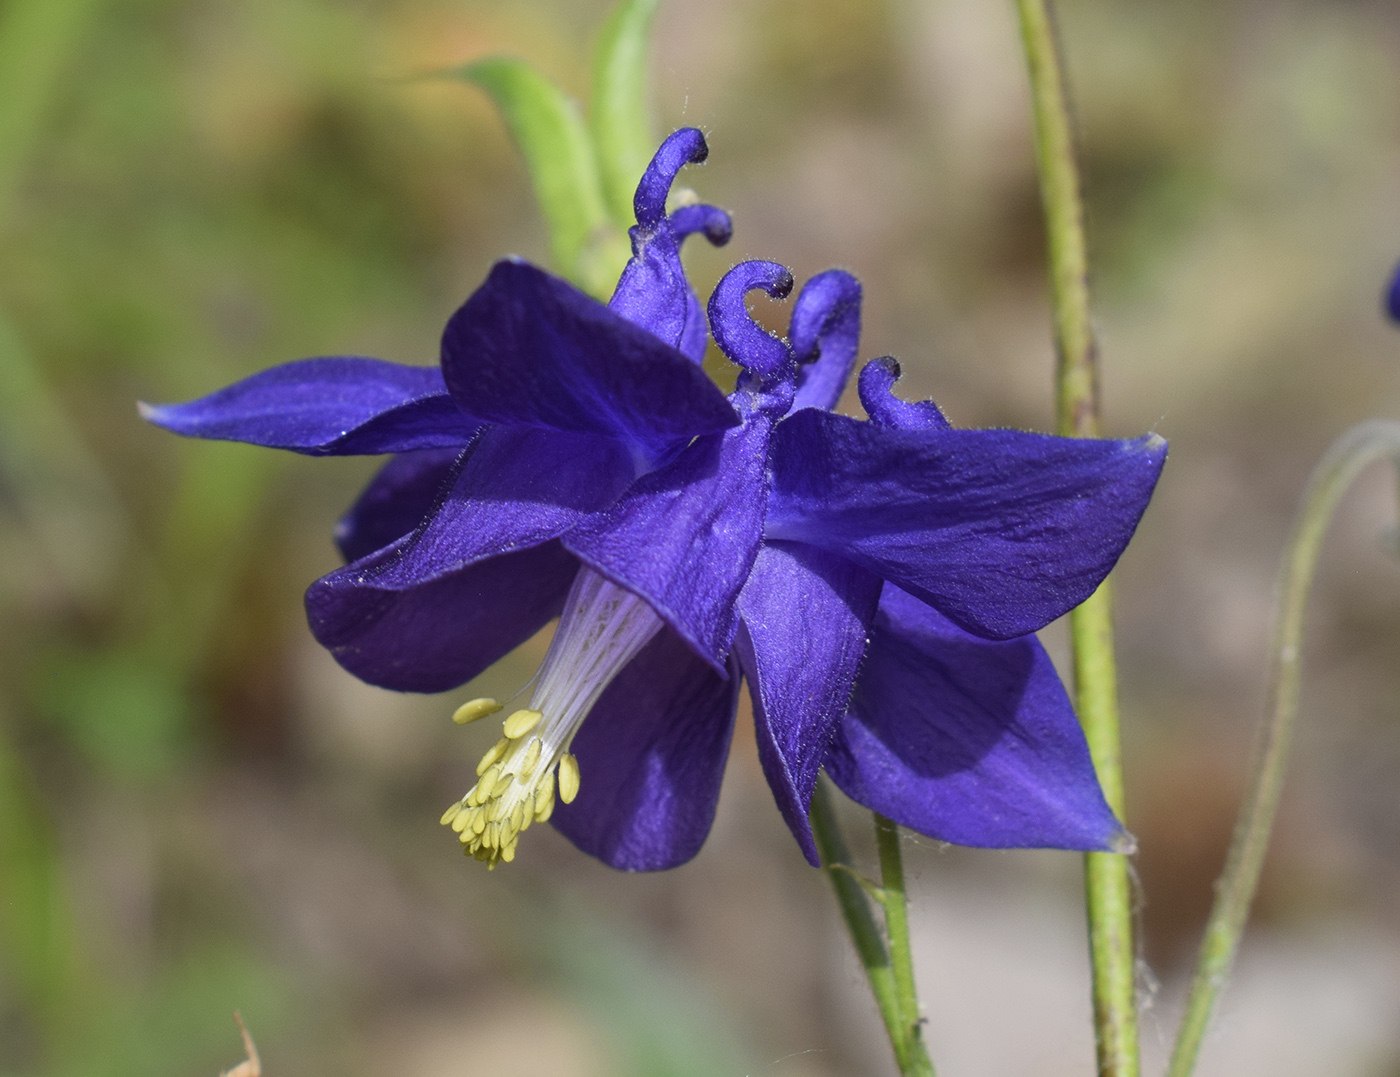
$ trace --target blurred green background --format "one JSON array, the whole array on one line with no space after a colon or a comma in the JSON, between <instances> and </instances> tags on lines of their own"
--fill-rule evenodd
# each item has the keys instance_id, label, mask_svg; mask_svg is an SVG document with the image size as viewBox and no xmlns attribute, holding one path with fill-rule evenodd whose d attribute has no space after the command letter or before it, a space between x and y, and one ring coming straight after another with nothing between
<instances>
[{"instance_id":1,"label":"blurred green background","mask_svg":"<svg viewBox=\"0 0 1400 1077\"><path fill-rule=\"evenodd\" d=\"M408 77L502 50L527 57L579 97L588 95L588 45L607 9L599 0L0 0L0 1076L159 1077L216 1073L240 1058L232 1010L247 1017L270 1075L625 1075L830 1077L888 1072L877 1023L818 874L805 867L766 795L743 717L714 835L694 864L657 877L622 877L534 830L515 864L487 876L435 824L486 744L446 720L462 697L401 697L359 685L318 649L303 626L300 590L337 564L329 529L376 462L293 458L243 446L183 442L139 422L133 401L185 399L293 357L354 353L431 364L443 321L502 253L547 257L526 176L492 107L473 87ZM1230 825L1261 692L1273 573L1293 505L1312 460L1350 423L1400 408L1400 335L1380 319L1378 293L1400 247L1400 21L1393 3L1063 0L1060 19L1081 126L1109 431L1158 430L1173 443L1166 478L1119 575L1130 825L1140 838L1147 1052L1159 1057ZM659 132L687 122L707 131L712 159L682 179L736 218L732 246L688 255L702 295L734 259L775 257L805 276L841 264L866 283L865 355L897 354L910 396L934 395L958 425L1051 426L1048 312L1024 78L1010 4L977 0L664 0L656 24L652 90ZM1380 538L1395 526L1393 482L1377 473L1347 503L1330 539L1310 627L1302 733L1255 927L1200 1073L1400 1073L1400 573ZM1076 858L1067 854L970 852L910 841L919 968L935 1057L950 1074L1083 1073L1092 1065ZM481 679L480 691L511 695L544 652L538 639Z\"/></svg>"}]
</instances>

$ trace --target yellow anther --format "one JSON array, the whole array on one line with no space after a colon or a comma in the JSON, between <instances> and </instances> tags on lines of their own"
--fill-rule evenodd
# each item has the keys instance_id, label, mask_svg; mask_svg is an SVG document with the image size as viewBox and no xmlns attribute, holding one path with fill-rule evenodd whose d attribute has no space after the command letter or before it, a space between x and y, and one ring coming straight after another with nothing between
<instances>
[{"instance_id":1,"label":"yellow anther","mask_svg":"<svg viewBox=\"0 0 1400 1077\"><path fill-rule=\"evenodd\" d=\"M523 829L525 813L525 805L523 801L517 803L510 816L510 828L513 833L517 833Z\"/></svg>"},{"instance_id":2,"label":"yellow anther","mask_svg":"<svg viewBox=\"0 0 1400 1077\"><path fill-rule=\"evenodd\" d=\"M448 825L452 823L463 809L465 807L464 802L460 801L450 806L444 813L440 819L440 825Z\"/></svg>"},{"instance_id":3,"label":"yellow anther","mask_svg":"<svg viewBox=\"0 0 1400 1077\"><path fill-rule=\"evenodd\" d=\"M467 830L470 825L476 809L467 809L460 812L452 821L451 826L454 832L460 834Z\"/></svg>"},{"instance_id":4,"label":"yellow anther","mask_svg":"<svg viewBox=\"0 0 1400 1077\"><path fill-rule=\"evenodd\" d=\"M523 780L530 779L539 761L543 746L540 738L535 737L530 740L523 759L520 765L520 775Z\"/></svg>"},{"instance_id":5,"label":"yellow anther","mask_svg":"<svg viewBox=\"0 0 1400 1077\"><path fill-rule=\"evenodd\" d=\"M509 746L509 740L503 737L490 749L486 752L477 766L476 773L479 777L494 763L499 760Z\"/></svg>"},{"instance_id":6,"label":"yellow anther","mask_svg":"<svg viewBox=\"0 0 1400 1077\"><path fill-rule=\"evenodd\" d=\"M501 769L499 765L493 765L482 774L476 786L476 794L480 804L491 797L495 786L501 775Z\"/></svg>"},{"instance_id":7,"label":"yellow anther","mask_svg":"<svg viewBox=\"0 0 1400 1077\"><path fill-rule=\"evenodd\" d=\"M547 821L550 817L555 805L555 800L552 794L547 799L542 801L537 797L535 803L534 817L536 821L542 823Z\"/></svg>"},{"instance_id":8,"label":"yellow anther","mask_svg":"<svg viewBox=\"0 0 1400 1077\"><path fill-rule=\"evenodd\" d=\"M452 716L453 722L459 725L464 725L498 712L503 709L501 704L490 698L478 698L467 702L458 707Z\"/></svg>"},{"instance_id":9,"label":"yellow anther","mask_svg":"<svg viewBox=\"0 0 1400 1077\"><path fill-rule=\"evenodd\" d=\"M519 829L522 832L530 827L535 818L534 811L534 806L532 800L526 800L521 803L522 818Z\"/></svg>"},{"instance_id":10,"label":"yellow anther","mask_svg":"<svg viewBox=\"0 0 1400 1077\"><path fill-rule=\"evenodd\" d=\"M501 851L501 859L507 863L512 862L515 856L516 844L512 841L511 843L503 847Z\"/></svg>"},{"instance_id":11,"label":"yellow anther","mask_svg":"<svg viewBox=\"0 0 1400 1077\"><path fill-rule=\"evenodd\" d=\"M541 711L527 709L522 709L514 712L503 723L504 732L506 737L513 740L523 737L538 725L543 716Z\"/></svg>"},{"instance_id":12,"label":"yellow anther","mask_svg":"<svg viewBox=\"0 0 1400 1077\"><path fill-rule=\"evenodd\" d=\"M478 811L473 814L471 823L472 833L479 836L483 831L488 822L485 811Z\"/></svg>"},{"instance_id":13,"label":"yellow anther","mask_svg":"<svg viewBox=\"0 0 1400 1077\"><path fill-rule=\"evenodd\" d=\"M566 804L571 803L577 795L580 782L580 774L577 759L570 753L563 753L560 758L558 769L558 794L561 801Z\"/></svg>"}]
</instances>

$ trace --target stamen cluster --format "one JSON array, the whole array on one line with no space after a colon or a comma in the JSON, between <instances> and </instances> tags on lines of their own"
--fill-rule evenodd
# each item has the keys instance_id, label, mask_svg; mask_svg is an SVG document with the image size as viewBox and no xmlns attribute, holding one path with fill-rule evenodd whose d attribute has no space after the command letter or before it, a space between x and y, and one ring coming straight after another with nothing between
<instances>
[{"instance_id":1,"label":"stamen cluster","mask_svg":"<svg viewBox=\"0 0 1400 1077\"><path fill-rule=\"evenodd\" d=\"M498 861L513 861L519 836L534 821L544 822L551 816L557 799L568 805L576 798L580 783L579 763L569 748L580 725L611 682L659 630L662 622L644 601L588 569L580 569L566 602L564 613L543 664L530 707L512 712L503 723L503 735L484 755L475 769L479 780L463 798L444 813L441 822L457 832L465 852L493 868ZM458 724L470 723L504 709L496 700L483 698L464 703L452 716Z\"/></svg>"},{"instance_id":2,"label":"stamen cluster","mask_svg":"<svg viewBox=\"0 0 1400 1077\"><path fill-rule=\"evenodd\" d=\"M482 758L475 769L479 779L467 794L443 814L441 824L451 826L469 855L493 868L498 861L513 861L519 835L533 823L549 819L556 803L556 768L558 798L568 804L577 794L580 775L576 758L565 750L544 761L544 740L532 734L544 716L540 710L522 709L513 712L503 723L503 735ZM494 699L481 698L461 705L452 719L462 725L503 709Z\"/></svg>"}]
</instances>

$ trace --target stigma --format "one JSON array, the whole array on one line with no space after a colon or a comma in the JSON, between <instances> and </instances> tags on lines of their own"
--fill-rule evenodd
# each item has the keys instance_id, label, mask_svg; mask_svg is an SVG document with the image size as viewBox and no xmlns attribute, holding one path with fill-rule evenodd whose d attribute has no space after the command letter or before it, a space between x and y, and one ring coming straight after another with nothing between
<instances>
[{"instance_id":1,"label":"stigma","mask_svg":"<svg viewBox=\"0 0 1400 1077\"><path fill-rule=\"evenodd\" d=\"M578 793L581 776L577 759L570 751L574 737L607 686L659 631L663 622L644 600L588 568L581 568L571 588L558 627L542 665L528 706L514 711L503 721L502 736L482 757L476 768L477 781L462 799L448 808L440 822L456 831L465 853L493 868L499 862L513 861L520 834L535 822L546 822L558 801L569 804ZM475 699L460 706L452 717L459 724L471 723L505 709L493 699Z\"/></svg>"}]
</instances>

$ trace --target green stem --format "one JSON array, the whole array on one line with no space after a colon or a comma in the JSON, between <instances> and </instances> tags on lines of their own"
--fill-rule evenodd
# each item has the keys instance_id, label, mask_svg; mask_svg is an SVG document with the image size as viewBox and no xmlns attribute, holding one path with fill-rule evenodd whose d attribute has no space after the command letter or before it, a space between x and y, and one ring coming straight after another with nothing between
<instances>
[{"instance_id":1,"label":"green stem","mask_svg":"<svg viewBox=\"0 0 1400 1077\"><path fill-rule=\"evenodd\" d=\"M1059 54L1048 0L1017 0L1031 89L1037 162L1046 228L1057 364L1056 383L1057 432L1063 435L1087 437L1098 436L1098 393L1097 354L1089 315L1088 294L1088 264L1080 181Z\"/></svg>"},{"instance_id":2,"label":"green stem","mask_svg":"<svg viewBox=\"0 0 1400 1077\"><path fill-rule=\"evenodd\" d=\"M898 824L876 812L874 817L879 860L881 869L886 932L904 1041L905 1073L932 1076L934 1072L922 1040L922 1019L914 976L908 922L900 835Z\"/></svg>"},{"instance_id":3,"label":"green stem","mask_svg":"<svg viewBox=\"0 0 1400 1077\"><path fill-rule=\"evenodd\" d=\"M890 954L873 915L869 898L851 861L850 853L839 827L829 793L823 781L819 780L814 790L810 817L816 844L859 958L864 968L903 1077L933 1077L934 1071L920 1037L910 1037L910 1025L905 1021L900 989ZM903 947L904 960L908 960L907 925L895 948ZM915 998L912 1003L917 1030L917 1002ZM902 918L902 870L900 888ZM912 972L909 991L912 998Z\"/></svg>"},{"instance_id":4,"label":"green stem","mask_svg":"<svg viewBox=\"0 0 1400 1077\"><path fill-rule=\"evenodd\" d=\"M1312 473L1295 519L1280 570L1278 587L1279 603L1272 642L1271 668L1265 714L1258 736L1251 782L1235 831L1202 942L1188 1000L1167 1077L1189 1077L1218 994L1231 969L1259 879L1281 790L1298 702L1303 622L1321 545L1335 507L1358 473L1371 463L1389 456L1400 470L1400 421L1373 420L1354 427L1333 443Z\"/></svg>"},{"instance_id":5,"label":"green stem","mask_svg":"<svg viewBox=\"0 0 1400 1077\"><path fill-rule=\"evenodd\" d=\"M1058 48L1048 0L1016 0L1031 88L1037 161L1046 226L1056 354L1056 428L1062 436L1094 437L1099 433L1098 364L1088 305L1088 265L1080 182ZM1126 857L1118 853L1089 853L1085 862L1086 899L1092 965L1098 1068L1101 1077L1136 1077L1139 1071L1131 886ZM1121 819L1124 805L1110 590L1107 582L1070 615L1077 709L1107 801Z\"/></svg>"}]
</instances>

